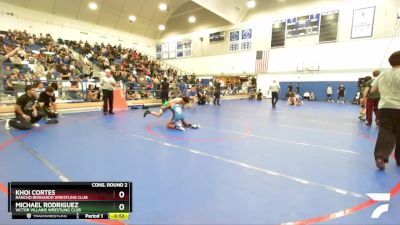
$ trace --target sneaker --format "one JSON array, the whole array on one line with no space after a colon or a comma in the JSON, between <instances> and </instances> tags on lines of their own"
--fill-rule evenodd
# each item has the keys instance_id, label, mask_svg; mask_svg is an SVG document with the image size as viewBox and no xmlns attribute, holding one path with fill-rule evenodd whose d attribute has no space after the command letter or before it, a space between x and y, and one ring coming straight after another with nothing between
<instances>
[{"instance_id":1,"label":"sneaker","mask_svg":"<svg viewBox=\"0 0 400 225\"><path fill-rule=\"evenodd\" d=\"M32 127L40 127L40 124L36 123L32 124Z\"/></svg>"},{"instance_id":2,"label":"sneaker","mask_svg":"<svg viewBox=\"0 0 400 225\"><path fill-rule=\"evenodd\" d=\"M372 124L368 122L367 124L366 122L366 126L371 126Z\"/></svg>"},{"instance_id":3,"label":"sneaker","mask_svg":"<svg viewBox=\"0 0 400 225\"><path fill-rule=\"evenodd\" d=\"M182 126L177 126L176 129L182 131L186 131L186 129Z\"/></svg>"},{"instance_id":4,"label":"sneaker","mask_svg":"<svg viewBox=\"0 0 400 225\"><path fill-rule=\"evenodd\" d=\"M385 161L383 159L379 158L378 158L374 161L376 161L376 165L378 169L383 170L385 169Z\"/></svg>"},{"instance_id":5,"label":"sneaker","mask_svg":"<svg viewBox=\"0 0 400 225\"><path fill-rule=\"evenodd\" d=\"M6 121L5 128L6 130L10 130L11 128L10 124L9 126L10 119L7 119Z\"/></svg>"},{"instance_id":6,"label":"sneaker","mask_svg":"<svg viewBox=\"0 0 400 225\"><path fill-rule=\"evenodd\" d=\"M149 114L151 114L151 111L150 110L146 110L143 116L144 117L145 117Z\"/></svg>"}]
</instances>

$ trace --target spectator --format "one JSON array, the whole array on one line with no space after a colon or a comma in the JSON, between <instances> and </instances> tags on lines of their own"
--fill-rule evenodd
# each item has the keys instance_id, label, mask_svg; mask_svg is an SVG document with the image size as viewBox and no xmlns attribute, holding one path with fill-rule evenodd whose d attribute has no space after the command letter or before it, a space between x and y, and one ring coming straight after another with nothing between
<instances>
[{"instance_id":1,"label":"spectator","mask_svg":"<svg viewBox=\"0 0 400 225\"><path fill-rule=\"evenodd\" d=\"M373 113L375 114L375 121L378 126L379 124L379 114L378 107L380 96L379 92L376 92L370 93L370 90L372 86L373 81L378 77L381 72L379 70L375 70L374 72L373 70L373 76L374 78L369 81L368 80L367 86L364 91L365 100L364 101L366 100L366 104L364 103L366 106L366 119L367 123L365 124L370 127L372 123Z\"/></svg>"},{"instance_id":2,"label":"spectator","mask_svg":"<svg viewBox=\"0 0 400 225\"><path fill-rule=\"evenodd\" d=\"M306 100L310 101L310 92L306 91L303 95L305 101Z\"/></svg>"},{"instance_id":3,"label":"spectator","mask_svg":"<svg viewBox=\"0 0 400 225\"><path fill-rule=\"evenodd\" d=\"M314 92L311 92L310 95L310 101L315 101L315 96Z\"/></svg>"},{"instance_id":4,"label":"spectator","mask_svg":"<svg viewBox=\"0 0 400 225\"><path fill-rule=\"evenodd\" d=\"M380 99L378 107L379 109L380 127L378 136L375 147L375 151L374 153L376 165L379 169L384 170L386 165L393 150L395 147L395 154L394 154L397 166L400 166L400 93L400 50L392 54L389 58L389 62L392 67L390 70L385 72L376 78L372 84L371 93L379 91L380 95Z\"/></svg>"},{"instance_id":5,"label":"spectator","mask_svg":"<svg viewBox=\"0 0 400 225\"><path fill-rule=\"evenodd\" d=\"M256 99L260 101L261 99L262 101L262 94L261 89L259 89L256 95L257 95Z\"/></svg>"},{"instance_id":6,"label":"spectator","mask_svg":"<svg viewBox=\"0 0 400 225\"><path fill-rule=\"evenodd\" d=\"M89 84L89 87L87 92L87 96L86 100L90 102L97 101L97 99L99 92L95 89L95 85L91 84Z\"/></svg>"},{"instance_id":7,"label":"spectator","mask_svg":"<svg viewBox=\"0 0 400 225\"><path fill-rule=\"evenodd\" d=\"M58 117L57 107L55 93L54 95L54 90L52 87L48 87L45 91L40 93L39 95L38 104L39 102L39 107L42 111L42 115L45 115L46 118L50 118L54 119Z\"/></svg>"},{"instance_id":8,"label":"spectator","mask_svg":"<svg viewBox=\"0 0 400 225\"><path fill-rule=\"evenodd\" d=\"M38 114L35 95L37 90L32 86L28 85L24 88L26 93L18 98L15 107L15 111L16 119L10 119L6 121L5 129L9 130L11 127L22 130L27 130L33 127L37 127L40 125L36 123L43 117Z\"/></svg>"},{"instance_id":9,"label":"spectator","mask_svg":"<svg viewBox=\"0 0 400 225\"><path fill-rule=\"evenodd\" d=\"M2 66L5 61L14 55L18 52L20 48L18 47L17 46L14 50L10 51L5 55L4 56L0 56L0 78L4 78L5 74L3 73ZM0 90L4 89L3 88L2 85L3 87L3 82L0 82ZM6 50L7 52L7 47Z\"/></svg>"},{"instance_id":10,"label":"spectator","mask_svg":"<svg viewBox=\"0 0 400 225\"><path fill-rule=\"evenodd\" d=\"M329 83L329 85L326 92L327 94L327 101L329 102L333 102L333 97L332 99L333 93L333 89L331 85Z\"/></svg>"},{"instance_id":11,"label":"spectator","mask_svg":"<svg viewBox=\"0 0 400 225\"><path fill-rule=\"evenodd\" d=\"M215 90L214 93L214 105L222 106L220 104L221 89L221 85L220 80L216 80L216 82L214 84L215 89L213 90Z\"/></svg>"},{"instance_id":12,"label":"spectator","mask_svg":"<svg viewBox=\"0 0 400 225\"><path fill-rule=\"evenodd\" d=\"M163 81L161 83L161 91L160 95L163 105L165 101L169 101L169 83L167 77L163 77Z\"/></svg>"},{"instance_id":13,"label":"spectator","mask_svg":"<svg viewBox=\"0 0 400 225\"><path fill-rule=\"evenodd\" d=\"M343 83L341 84L340 85L337 92L338 92L338 103L342 102L344 105L345 101L346 89Z\"/></svg>"}]
</instances>

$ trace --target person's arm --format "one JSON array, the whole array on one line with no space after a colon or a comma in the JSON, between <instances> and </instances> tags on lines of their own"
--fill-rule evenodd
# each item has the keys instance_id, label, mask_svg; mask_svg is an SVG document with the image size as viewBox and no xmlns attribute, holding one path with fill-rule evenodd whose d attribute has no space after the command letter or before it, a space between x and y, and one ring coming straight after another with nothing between
<instances>
[{"instance_id":1,"label":"person's arm","mask_svg":"<svg viewBox=\"0 0 400 225\"><path fill-rule=\"evenodd\" d=\"M369 86L367 87L366 87L363 94L364 98L367 98L368 97L368 93L369 93L371 88Z\"/></svg>"},{"instance_id":2,"label":"person's arm","mask_svg":"<svg viewBox=\"0 0 400 225\"><path fill-rule=\"evenodd\" d=\"M33 109L32 114L35 118L36 117L38 116L37 107L36 103L35 105L32 106L32 111Z\"/></svg>"},{"instance_id":3,"label":"person's arm","mask_svg":"<svg viewBox=\"0 0 400 225\"><path fill-rule=\"evenodd\" d=\"M17 114L21 115L24 119L29 120L31 119L29 115L26 115L22 110L21 106L16 104L15 106L15 110Z\"/></svg>"},{"instance_id":4,"label":"person's arm","mask_svg":"<svg viewBox=\"0 0 400 225\"><path fill-rule=\"evenodd\" d=\"M380 78L384 75L382 74L377 77L379 78L374 79L374 80L371 85L371 88L370 93L380 92L379 91L378 85Z\"/></svg>"},{"instance_id":5,"label":"person's arm","mask_svg":"<svg viewBox=\"0 0 400 225\"><path fill-rule=\"evenodd\" d=\"M379 92L379 90L377 86L372 86L370 92L371 93Z\"/></svg>"},{"instance_id":6,"label":"person's arm","mask_svg":"<svg viewBox=\"0 0 400 225\"><path fill-rule=\"evenodd\" d=\"M4 56L5 57L8 59L9 58L16 54L20 49L21 48L17 47L15 49Z\"/></svg>"}]
</instances>

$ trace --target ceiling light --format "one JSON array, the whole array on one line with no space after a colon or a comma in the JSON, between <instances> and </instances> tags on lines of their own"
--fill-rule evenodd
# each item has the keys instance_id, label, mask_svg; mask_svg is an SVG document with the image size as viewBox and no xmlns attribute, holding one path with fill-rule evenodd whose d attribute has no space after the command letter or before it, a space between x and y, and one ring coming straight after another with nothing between
<instances>
[{"instance_id":1,"label":"ceiling light","mask_svg":"<svg viewBox=\"0 0 400 225\"><path fill-rule=\"evenodd\" d=\"M159 6L159 9L162 11L166 11L168 8L167 4L163 3L162 2Z\"/></svg>"},{"instance_id":2,"label":"ceiling light","mask_svg":"<svg viewBox=\"0 0 400 225\"><path fill-rule=\"evenodd\" d=\"M189 22L191 23L195 23L196 21L196 17L192 16L191 15L188 19Z\"/></svg>"},{"instance_id":3,"label":"ceiling light","mask_svg":"<svg viewBox=\"0 0 400 225\"><path fill-rule=\"evenodd\" d=\"M159 25L159 30L163 31L163 29L164 31L166 27L164 26L166 25Z\"/></svg>"},{"instance_id":4,"label":"ceiling light","mask_svg":"<svg viewBox=\"0 0 400 225\"><path fill-rule=\"evenodd\" d=\"M137 17L136 19L136 16L131 15L128 17L130 22L132 22L136 21Z\"/></svg>"},{"instance_id":5,"label":"ceiling light","mask_svg":"<svg viewBox=\"0 0 400 225\"><path fill-rule=\"evenodd\" d=\"M96 10L98 7L96 3L94 2L90 2L92 3L88 3L90 4L88 5L91 10Z\"/></svg>"},{"instance_id":6,"label":"ceiling light","mask_svg":"<svg viewBox=\"0 0 400 225\"><path fill-rule=\"evenodd\" d=\"M247 7L250 8L254 8L256 4L255 0L248 0L247 3Z\"/></svg>"}]
</instances>

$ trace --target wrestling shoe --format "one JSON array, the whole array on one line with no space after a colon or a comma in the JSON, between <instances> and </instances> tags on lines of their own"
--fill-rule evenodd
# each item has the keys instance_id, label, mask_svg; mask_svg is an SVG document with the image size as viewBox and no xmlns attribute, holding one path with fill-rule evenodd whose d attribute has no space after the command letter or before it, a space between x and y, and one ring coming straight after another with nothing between
<instances>
[{"instance_id":1,"label":"wrestling shoe","mask_svg":"<svg viewBox=\"0 0 400 225\"><path fill-rule=\"evenodd\" d=\"M379 158L378 158L375 160L376 162L377 169L378 167L380 170L384 170L385 168L385 161L383 159Z\"/></svg>"},{"instance_id":2,"label":"wrestling shoe","mask_svg":"<svg viewBox=\"0 0 400 225\"><path fill-rule=\"evenodd\" d=\"M10 119L7 119L5 124L5 128L6 130L10 130L11 128L10 124L9 126Z\"/></svg>"},{"instance_id":3,"label":"wrestling shoe","mask_svg":"<svg viewBox=\"0 0 400 225\"><path fill-rule=\"evenodd\" d=\"M143 117L145 117L149 114L151 114L151 111L150 110L146 110L144 113Z\"/></svg>"}]
</instances>

